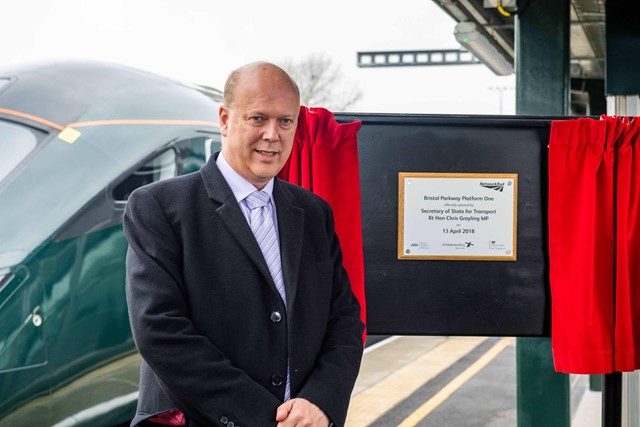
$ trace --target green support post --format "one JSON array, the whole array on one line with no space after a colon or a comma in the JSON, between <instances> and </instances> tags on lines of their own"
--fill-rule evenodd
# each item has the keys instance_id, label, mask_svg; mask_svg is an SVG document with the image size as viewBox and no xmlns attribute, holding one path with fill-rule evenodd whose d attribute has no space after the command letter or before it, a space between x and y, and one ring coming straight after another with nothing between
<instances>
[{"instance_id":1,"label":"green support post","mask_svg":"<svg viewBox=\"0 0 640 427\"><path fill-rule=\"evenodd\" d=\"M552 360L550 338L518 338L516 342L517 399L517 415L518 427L567 427L571 425L570 414L570 388L568 375L555 373Z\"/></svg>"},{"instance_id":2,"label":"green support post","mask_svg":"<svg viewBox=\"0 0 640 427\"><path fill-rule=\"evenodd\" d=\"M569 0L538 0L529 2L525 10L516 17L516 110L518 115L538 115L555 116L568 114L570 89L569 68L570 7ZM571 420L569 375L554 373L550 338L518 338L516 349L517 391L517 409L518 427L569 427Z\"/></svg>"},{"instance_id":3,"label":"green support post","mask_svg":"<svg viewBox=\"0 0 640 427\"><path fill-rule=\"evenodd\" d=\"M589 378L589 390L592 391L598 392L602 392L602 379L603 375L590 375Z\"/></svg>"},{"instance_id":4,"label":"green support post","mask_svg":"<svg viewBox=\"0 0 640 427\"><path fill-rule=\"evenodd\" d=\"M516 15L515 50L516 92L516 105L517 115L565 115L569 113L570 78L569 71L569 55L570 25L569 0L537 0L530 1L522 14Z\"/></svg>"}]
</instances>

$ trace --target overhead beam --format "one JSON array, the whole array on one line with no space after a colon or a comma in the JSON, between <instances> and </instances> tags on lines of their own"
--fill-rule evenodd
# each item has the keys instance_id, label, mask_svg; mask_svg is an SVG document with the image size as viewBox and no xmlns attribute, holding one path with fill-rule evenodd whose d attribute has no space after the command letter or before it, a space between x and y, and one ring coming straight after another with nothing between
<instances>
[{"instance_id":1,"label":"overhead beam","mask_svg":"<svg viewBox=\"0 0 640 427\"><path fill-rule=\"evenodd\" d=\"M480 61L467 51L458 49L443 49L439 50L415 50L393 51L379 51L357 52L357 65L362 68L379 67L423 66L462 65L471 65L480 64Z\"/></svg>"}]
</instances>

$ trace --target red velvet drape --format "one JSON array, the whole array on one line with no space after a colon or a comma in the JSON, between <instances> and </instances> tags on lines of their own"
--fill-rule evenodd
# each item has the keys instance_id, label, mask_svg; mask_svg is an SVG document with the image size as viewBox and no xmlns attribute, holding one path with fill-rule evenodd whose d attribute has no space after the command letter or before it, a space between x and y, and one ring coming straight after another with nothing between
<instances>
[{"instance_id":1,"label":"red velvet drape","mask_svg":"<svg viewBox=\"0 0 640 427\"><path fill-rule=\"evenodd\" d=\"M640 122L636 119L631 122L625 120L624 133L618 142L617 156L616 195L616 282L615 305L615 371L625 372L640 369L640 205Z\"/></svg>"},{"instance_id":2,"label":"red velvet drape","mask_svg":"<svg viewBox=\"0 0 640 427\"><path fill-rule=\"evenodd\" d=\"M343 253L343 263L350 279L352 289L361 306L361 319L366 326L366 307L364 287L364 266L362 240L359 164L358 159L357 134L362 124L361 121L340 124L335 120L332 112L323 108L310 108L301 106L298 125L291 155L278 177L282 179L306 188L326 200L333 207L336 232L340 240ZM367 337L365 329L363 340Z\"/></svg>"},{"instance_id":3,"label":"red velvet drape","mask_svg":"<svg viewBox=\"0 0 640 427\"><path fill-rule=\"evenodd\" d=\"M552 346L556 371L583 374L601 374L616 371L632 371L640 367L640 302L637 288L640 284L640 214L638 198L640 186L640 125L627 119L603 116L601 120L583 119L552 122L549 149L549 247L552 321Z\"/></svg>"}]
</instances>

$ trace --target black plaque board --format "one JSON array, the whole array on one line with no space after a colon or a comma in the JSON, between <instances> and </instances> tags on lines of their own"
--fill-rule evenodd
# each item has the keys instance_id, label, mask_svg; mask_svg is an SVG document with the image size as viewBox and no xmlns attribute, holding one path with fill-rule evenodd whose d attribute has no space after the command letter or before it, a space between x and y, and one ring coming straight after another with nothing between
<instances>
[{"instance_id":1,"label":"black plaque board","mask_svg":"<svg viewBox=\"0 0 640 427\"><path fill-rule=\"evenodd\" d=\"M426 335L537 336L550 336L550 305L548 275L548 255L546 247L547 147L552 118L527 117L340 114L335 117L341 122L363 120L358 136L368 334ZM518 256L515 262L485 261L399 260L397 254L398 224L398 176L400 172L481 173L499 173L518 174L517 237Z\"/></svg>"}]
</instances>

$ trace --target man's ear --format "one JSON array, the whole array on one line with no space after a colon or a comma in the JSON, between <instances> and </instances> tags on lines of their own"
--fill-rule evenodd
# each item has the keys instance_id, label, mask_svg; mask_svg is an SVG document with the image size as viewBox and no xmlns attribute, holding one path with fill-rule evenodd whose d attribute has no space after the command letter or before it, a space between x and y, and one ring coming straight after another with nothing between
<instances>
[{"instance_id":1,"label":"man's ear","mask_svg":"<svg viewBox=\"0 0 640 427\"><path fill-rule=\"evenodd\" d=\"M227 135L228 124L229 118L229 114L227 108L224 106L220 106L219 109L219 117L221 129L221 132L222 136L226 137Z\"/></svg>"}]
</instances>

